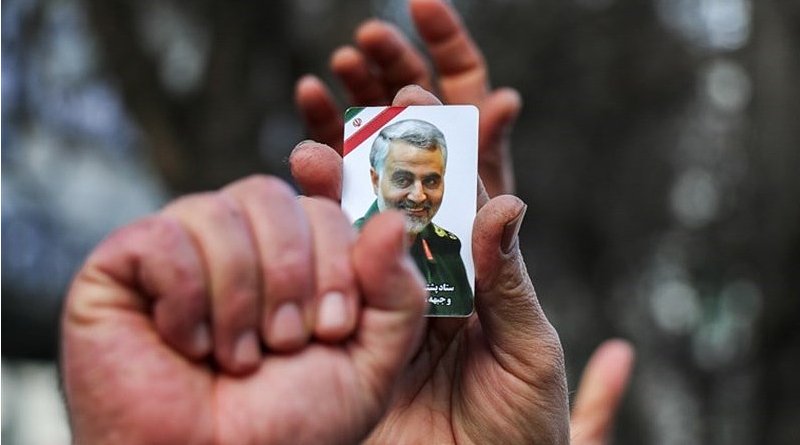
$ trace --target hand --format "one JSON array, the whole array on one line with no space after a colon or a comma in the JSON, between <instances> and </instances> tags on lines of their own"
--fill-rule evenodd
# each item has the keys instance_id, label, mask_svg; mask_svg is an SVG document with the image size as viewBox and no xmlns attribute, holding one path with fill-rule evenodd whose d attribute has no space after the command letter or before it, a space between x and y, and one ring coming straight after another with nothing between
<instances>
[{"instance_id":1,"label":"hand","mask_svg":"<svg viewBox=\"0 0 800 445\"><path fill-rule=\"evenodd\" d=\"M526 207L518 198L506 195L489 200L483 190L480 195L472 242L476 273L476 314L466 319L430 319L425 334L413 360L400 376L391 407L367 441L373 443L532 443L565 444L569 441L569 417L563 355L558 336L542 312L518 247L517 235ZM295 178L306 191L338 199L341 191L341 160L334 150L322 144L308 143L296 148L290 157L290 167ZM435 97L418 87L406 87L397 94L393 105L434 105L439 103Z\"/></svg>"},{"instance_id":2,"label":"hand","mask_svg":"<svg viewBox=\"0 0 800 445\"><path fill-rule=\"evenodd\" d=\"M194 195L177 200L160 213L115 232L93 252L71 286L63 316L62 370L75 443L134 444L353 443L367 436L388 406L393 385L418 343L424 323L425 290L414 265L404 248L404 219L397 213L382 214L366 226L358 238L337 205L325 199L296 198L287 186L274 178L252 177L232 184L218 192Z\"/></svg>"},{"instance_id":3,"label":"hand","mask_svg":"<svg viewBox=\"0 0 800 445\"><path fill-rule=\"evenodd\" d=\"M438 89L433 85L431 72L422 56L397 28L390 24L375 19L364 22L355 33L356 47L344 46L336 50L331 57L331 68L347 90L351 104L360 106L386 105L401 87L410 84L417 84L429 90L437 91L445 104L474 104L480 108L479 172L489 197L514 192L514 180L509 142L510 133L522 104L519 94L511 88L490 89L488 71L483 57L461 22L457 13L447 2L440 0L410 0L410 7L412 18L438 72ZM317 77L305 76L298 81L296 88L296 102L313 138L334 148L341 153L343 126L342 114L327 87Z\"/></svg>"}]
</instances>

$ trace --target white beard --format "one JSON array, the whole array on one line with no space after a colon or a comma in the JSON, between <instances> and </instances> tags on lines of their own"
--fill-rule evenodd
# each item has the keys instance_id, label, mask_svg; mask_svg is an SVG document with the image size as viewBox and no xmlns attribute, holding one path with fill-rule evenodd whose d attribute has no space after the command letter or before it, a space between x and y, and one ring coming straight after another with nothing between
<instances>
[{"instance_id":1,"label":"white beard","mask_svg":"<svg viewBox=\"0 0 800 445\"><path fill-rule=\"evenodd\" d=\"M419 234L430 222L430 218L411 216L404 212L407 233L415 235ZM378 193L377 200L378 209L382 211L393 207L389 207L381 195ZM403 209L397 209L401 211Z\"/></svg>"},{"instance_id":2,"label":"white beard","mask_svg":"<svg viewBox=\"0 0 800 445\"><path fill-rule=\"evenodd\" d=\"M425 218L411 217L413 216L406 215L406 229L409 234L419 234L428 225L430 221Z\"/></svg>"}]
</instances>

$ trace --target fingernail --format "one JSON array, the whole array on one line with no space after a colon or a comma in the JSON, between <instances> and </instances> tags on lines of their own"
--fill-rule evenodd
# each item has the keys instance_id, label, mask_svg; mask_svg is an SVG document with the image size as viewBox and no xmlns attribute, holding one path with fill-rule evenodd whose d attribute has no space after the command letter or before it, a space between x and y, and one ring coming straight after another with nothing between
<instances>
[{"instance_id":1,"label":"fingernail","mask_svg":"<svg viewBox=\"0 0 800 445\"><path fill-rule=\"evenodd\" d=\"M426 91L420 85L414 84L408 84L397 91L396 95L398 95L401 93L408 93L406 92L417 90L421 90Z\"/></svg>"},{"instance_id":2,"label":"fingernail","mask_svg":"<svg viewBox=\"0 0 800 445\"><path fill-rule=\"evenodd\" d=\"M193 345L196 352L201 355L207 353L211 348L211 340L210 329L206 323L202 323L195 328L193 341Z\"/></svg>"},{"instance_id":3,"label":"fingernail","mask_svg":"<svg viewBox=\"0 0 800 445\"><path fill-rule=\"evenodd\" d=\"M260 357L259 341L255 331L249 330L241 335L235 343L233 354L234 361L239 365L249 365L258 361Z\"/></svg>"},{"instance_id":4,"label":"fingernail","mask_svg":"<svg viewBox=\"0 0 800 445\"><path fill-rule=\"evenodd\" d=\"M292 301L281 305L276 311L273 316L272 322L269 328L269 333L270 345L278 347L290 347L302 344L306 337L306 334L302 317L298 305Z\"/></svg>"},{"instance_id":5,"label":"fingernail","mask_svg":"<svg viewBox=\"0 0 800 445\"><path fill-rule=\"evenodd\" d=\"M501 249L504 254L508 254L514 246L517 239L527 208L525 204L519 214L504 226L501 242Z\"/></svg>"},{"instance_id":6,"label":"fingernail","mask_svg":"<svg viewBox=\"0 0 800 445\"><path fill-rule=\"evenodd\" d=\"M318 327L328 330L333 330L343 328L347 323L347 310L344 296L341 292L333 291L325 294L322 299L317 316Z\"/></svg>"},{"instance_id":7,"label":"fingernail","mask_svg":"<svg viewBox=\"0 0 800 445\"><path fill-rule=\"evenodd\" d=\"M311 74L305 74L300 77L300 78L297 83L299 84L302 83L314 82L317 80L316 76L315 76Z\"/></svg>"},{"instance_id":8,"label":"fingernail","mask_svg":"<svg viewBox=\"0 0 800 445\"><path fill-rule=\"evenodd\" d=\"M293 148L297 148L303 145L314 142L316 142L310 139L306 139L296 144L297 145Z\"/></svg>"}]
</instances>

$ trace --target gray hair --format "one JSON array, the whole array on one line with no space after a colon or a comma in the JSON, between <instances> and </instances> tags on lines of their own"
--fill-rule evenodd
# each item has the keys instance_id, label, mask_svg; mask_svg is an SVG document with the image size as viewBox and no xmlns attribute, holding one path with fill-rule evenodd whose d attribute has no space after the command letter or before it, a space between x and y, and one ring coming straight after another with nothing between
<instances>
[{"instance_id":1,"label":"gray hair","mask_svg":"<svg viewBox=\"0 0 800 445\"><path fill-rule=\"evenodd\" d=\"M435 126L428 122L416 119L409 119L397 122L382 129L376 138L372 145L369 157L371 167L380 175L382 172L385 160L387 156L390 143L396 140L402 141L418 148L431 151L440 150L442 154L444 166L447 161L447 148L445 139L443 133Z\"/></svg>"}]
</instances>

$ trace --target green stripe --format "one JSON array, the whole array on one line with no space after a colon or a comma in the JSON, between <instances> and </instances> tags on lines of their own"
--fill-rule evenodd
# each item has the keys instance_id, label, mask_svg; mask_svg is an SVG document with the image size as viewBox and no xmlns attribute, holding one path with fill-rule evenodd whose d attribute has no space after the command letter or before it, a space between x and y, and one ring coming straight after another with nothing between
<instances>
[{"instance_id":1,"label":"green stripe","mask_svg":"<svg viewBox=\"0 0 800 445\"><path fill-rule=\"evenodd\" d=\"M347 123L358 114L366 108L364 107L349 107L345 112L345 114L344 118L346 124Z\"/></svg>"}]
</instances>

